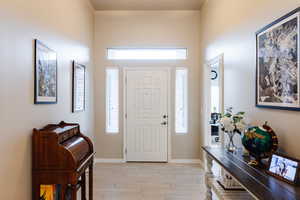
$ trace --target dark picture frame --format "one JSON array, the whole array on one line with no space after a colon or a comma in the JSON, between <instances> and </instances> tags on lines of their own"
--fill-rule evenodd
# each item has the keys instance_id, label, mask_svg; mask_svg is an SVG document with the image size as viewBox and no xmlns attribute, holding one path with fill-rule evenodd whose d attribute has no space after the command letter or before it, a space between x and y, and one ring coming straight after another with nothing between
<instances>
[{"instance_id":1,"label":"dark picture frame","mask_svg":"<svg viewBox=\"0 0 300 200\"><path fill-rule=\"evenodd\" d=\"M73 61L73 67L72 80L73 84L72 93L72 112L83 112L85 109L85 98L86 90L85 86L86 82L86 66L78 63L75 61Z\"/></svg>"},{"instance_id":2,"label":"dark picture frame","mask_svg":"<svg viewBox=\"0 0 300 200\"><path fill-rule=\"evenodd\" d=\"M300 111L300 64L299 65L300 57L300 7L291 12L256 32L256 107Z\"/></svg>"},{"instance_id":3,"label":"dark picture frame","mask_svg":"<svg viewBox=\"0 0 300 200\"><path fill-rule=\"evenodd\" d=\"M274 153L270 156L268 164L268 169L267 167L266 173L282 181L286 182L290 184L294 184L294 185L299 183L299 175L300 161L297 159L284 155L280 153ZM295 173L295 177L293 181L290 180L280 175L275 173L270 170L272 163L272 159L274 155L278 157L282 158L286 160L296 162L297 164L296 172Z\"/></svg>"},{"instance_id":4,"label":"dark picture frame","mask_svg":"<svg viewBox=\"0 0 300 200\"><path fill-rule=\"evenodd\" d=\"M56 104L57 102L57 56L56 52L51 49L44 44L40 40L35 39L35 53L34 86L34 104Z\"/></svg>"}]
</instances>

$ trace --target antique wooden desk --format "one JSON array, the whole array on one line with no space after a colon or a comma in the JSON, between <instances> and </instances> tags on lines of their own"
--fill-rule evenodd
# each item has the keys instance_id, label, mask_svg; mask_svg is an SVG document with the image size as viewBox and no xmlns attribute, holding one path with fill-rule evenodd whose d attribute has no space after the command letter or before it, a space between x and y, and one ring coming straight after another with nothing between
<instances>
[{"instance_id":1,"label":"antique wooden desk","mask_svg":"<svg viewBox=\"0 0 300 200\"><path fill-rule=\"evenodd\" d=\"M241 185L254 199L265 200L300 200L300 186L296 185L291 185L275 178L269 175L262 169L255 168L247 164L249 160L243 157L240 152L234 154L226 151L222 148L216 147L201 147L206 154L206 187L207 185L206 199L211 200L212 198L212 186L211 181L213 177L212 168L212 162L215 161Z\"/></svg>"},{"instance_id":2,"label":"antique wooden desk","mask_svg":"<svg viewBox=\"0 0 300 200\"><path fill-rule=\"evenodd\" d=\"M62 189L59 198L61 200L77 200L77 190L81 188L82 189L81 196L81 200L86 200L86 171L89 170L89 200L93 200L93 168L94 154L95 154L91 140L86 136L81 133L79 124L73 124L62 122L58 124L50 124L41 129L34 129L33 133L32 152L32 200L40 200L40 185L47 185L58 184L62 186Z\"/></svg>"}]
</instances>

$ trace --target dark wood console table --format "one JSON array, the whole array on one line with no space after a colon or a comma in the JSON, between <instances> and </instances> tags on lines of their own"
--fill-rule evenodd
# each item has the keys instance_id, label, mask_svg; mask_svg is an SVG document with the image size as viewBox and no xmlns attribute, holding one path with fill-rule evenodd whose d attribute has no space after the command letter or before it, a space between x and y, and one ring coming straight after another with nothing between
<instances>
[{"instance_id":1,"label":"dark wood console table","mask_svg":"<svg viewBox=\"0 0 300 200\"><path fill-rule=\"evenodd\" d=\"M212 161L216 162L229 174L244 188L249 192L254 199L263 200L300 200L300 186L296 185L291 185L275 178L269 175L262 169L255 168L247 164L248 162L247 158L244 158L240 152L235 153L231 153L221 148L217 147L202 147L202 148L206 154L206 182L207 188L206 199L211 200L212 198L211 185L208 180L213 177L212 168Z\"/></svg>"}]
</instances>

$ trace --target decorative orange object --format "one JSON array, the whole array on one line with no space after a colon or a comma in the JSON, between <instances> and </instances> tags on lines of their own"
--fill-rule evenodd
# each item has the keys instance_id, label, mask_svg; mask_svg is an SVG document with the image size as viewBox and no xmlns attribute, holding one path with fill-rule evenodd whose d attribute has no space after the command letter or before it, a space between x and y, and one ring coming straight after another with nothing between
<instances>
[{"instance_id":1,"label":"decorative orange object","mask_svg":"<svg viewBox=\"0 0 300 200\"><path fill-rule=\"evenodd\" d=\"M55 185L41 185L40 188L40 196L41 194L40 199L43 200L55 200L55 187L56 189Z\"/></svg>"}]
</instances>

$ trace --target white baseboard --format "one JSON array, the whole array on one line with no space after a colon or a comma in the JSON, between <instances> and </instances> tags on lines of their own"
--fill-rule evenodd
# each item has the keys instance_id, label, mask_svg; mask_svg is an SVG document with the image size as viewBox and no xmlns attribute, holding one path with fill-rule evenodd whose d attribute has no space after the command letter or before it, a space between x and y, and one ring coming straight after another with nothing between
<instances>
[{"instance_id":1,"label":"white baseboard","mask_svg":"<svg viewBox=\"0 0 300 200\"><path fill-rule=\"evenodd\" d=\"M201 164L199 165L203 166L203 164L201 160L199 159L171 159L168 163L186 164ZM127 162L123 159L113 159L99 158L95 158L95 163L125 163Z\"/></svg>"},{"instance_id":2,"label":"white baseboard","mask_svg":"<svg viewBox=\"0 0 300 200\"><path fill-rule=\"evenodd\" d=\"M95 158L95 163L125 163L125 160L123 159L107 159L99 158Z\"/></svg>"},{"instance_id":3,"label":"white baseboard","mask_svg":"<svg viewBox=\"0 0 300 200\"><path fill-rule=\"evenodd\" d=\"M173 159L168 163L172 163L185 164L202 164L201 160L199 159Z\"/></svg>"}]
</instances>

